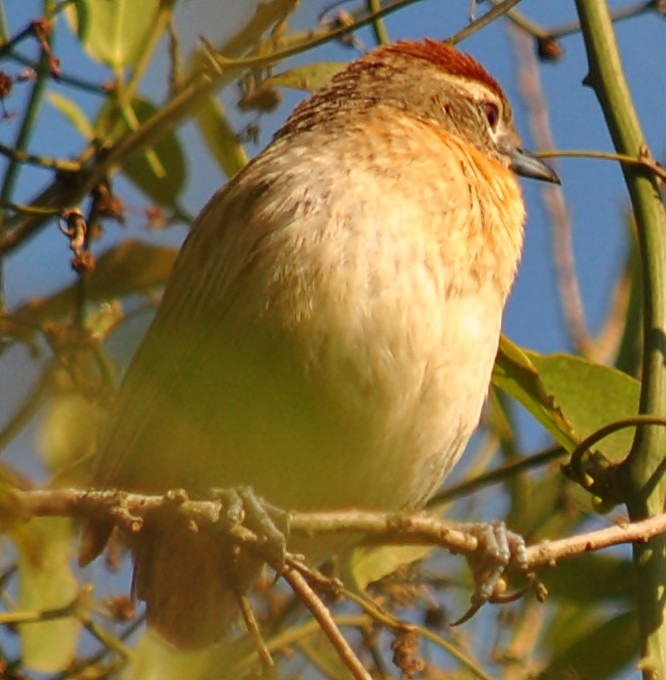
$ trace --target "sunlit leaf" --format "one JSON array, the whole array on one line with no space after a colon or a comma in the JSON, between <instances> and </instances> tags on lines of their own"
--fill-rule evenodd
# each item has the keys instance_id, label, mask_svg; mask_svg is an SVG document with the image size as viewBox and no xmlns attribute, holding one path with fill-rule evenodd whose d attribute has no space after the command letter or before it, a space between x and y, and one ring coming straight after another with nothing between
<instances>
[{"instance_id":1,"label":"sunlit leaf","mask_svg":"<svg viewBox=\"0 0 666 680\"><path fill-rule=\"evenodd\" d=\"M134 65L143 48L154 26L160 4L160 0L91 0L85 0L85 15L82 15L80 8L70 6L66 8L67 16L88 54L94 59L117 70ZM84 31L80 22L83 16L87 21L88 29Z\"/></svg>"},{"instance_id":2,"label":"sunlit leaf","mask_svg":"<svg viewBox=\"0 0 666 680\"><path fill-rule=\"evenodd\" d=\"M532 352L526 353L536 367L544 387L580 437L586 437L605 425L620 419L634 415L638 412L640 385L637 380L614 368L592 363L580 357L566 354L542 355ZM632 427L610 435L595 446L612 460L621 460L626 456L632 443L635 431Z\"/></svg>"},{"instance_id":3,"label":"sunlit leaf","mask_svg":"<svg viewBox=\"0 0 666 680\"><path fill-rule=\"evenodd\" d=\"M74 23L76 30L77 36L82 43L86 42L90 25L89 4L89 0L75 0L71 6L71 10L75 13Z\"/></svg>"},{"instance_id":4,"label":"sunlit leaf","mask_svg":"<svg viewBox=\"0 0 666 680\"><path fill-rule=\"evenodd\" d=\"M155 156L150 159L146 154L132 159L122 168L122 172L153 201L162 206L173 206L184 187L186 178L186 160L179 139L174 131L167 131L149 151ZM104 140L108 143L116 142L154 116L158 110L153 103L143 98L135 97L129 108L133 120L128 122L128 116L118 118L116 124ZM99 129L101 122L105 120L113 104L110 103L102 107L94 128ZM135 126L130 128L130 122Z\"/></svg>"},{"instance_id":5,"label":"sunlit leaf","mask_svg":"<svg viewBox=\"0 0 666 680\"><path fill-rule=\"evenodd\" d=\"M614 368L592 363L580 357L566 354L543 355L519 348L503 337L501 341L493 377L493 383L521 403L551 434L566 449L571 451L579 441L605 425L637 413L640 388L638 381ZM626 455L633 439L634 431L630 429L613 434L595 446L611 459L621 459Z\"/></svg>"},{"instance_id":6,"label":"sunlit leaf","mask_svg":"<svg viewBox=\"0 0 666 680\"><path fill-rule=\"evenodd\" d=\"M48 405L45 417L40 421L39 444L42 459L46 466L54 473L93 453L96 442L100 415L98 406L77 393L58 395L52 399Z\"/></svg>"},{"instance_id":7,"label":"sunlit leaf","mask_svg":"<svg viewBox=\"0 0 666 680\"><path fill-rule=\"evenodd\" d=\"M297 67L274 75L264 81L264 85L288 87L293 89L304 90L308 92L313 92L328 84L328 83L335 74L343 70L349 64L345 62L321 62Z\"/></svg>"},{"instance_id":8,"label":"sunlit leaf","mask_svg":"<svg viewBox=\"0 0 666 680\"><path fill-rule=\"evenodd\" d=\"M95 135L94 129L87 115L78 105L75 101L57 92L48 92L46 96L48 101L82 137L88 140L92 139Z\"/></svg>"},{"instance_id":9,"label":"sunlit leaf","mask_svg":"<svg viewBox=\"0 0 666 680\"><path fill-rule=\"evenodd\" d=\"M579 437L568 420L559 408L553 397L546 389L533 362L526 352L502 336L493 374L493 384L521 403L565 449L571 451L579 441Z\"/></svg>"},{"instance_id":10,"label":"sunlit leaf","mask_svg":"<svg viewBox=\"0 0 666 680\"><path fill-rule=\"evenodd\" d=\"M401 546L361 547L354 550L349 566L349 570L355 585L360 591L364 591L368 585L394 572L400 567L411 563L426 556L432 550L432 546L412 545Z\"/></svg>"},{"instance_id":11,"label":"sunlit leaf","mask_svg":"<svg viewBox=\"0 0 666 680\"><path fill-rule=\"evenodd\" d=\"M149 628L141 637L133 648L129 666L123 674L124 680L145 680L149 678L198 678L203 677L203 672L211 662L211 654L217 653L217 649L209 647L197 650L187 650L177 649L166 642ZM216 655L217 667L224 667L218 660Z\"/></svg>"},{"instance_id":12,"label":"sunlit leaf","mask_svg":"<svg viewBox=\"0 0 666 680\"><path fill-rule=\"evenodd\" d=\"M62 608L72 603L77 596L79 588L70 568L74 535L72 520L56 518L36 518L20 529L20 536L15 537L19 553L18 570L20 583L18 605L19 611L40 612ZM55 672L64 668L74 659L81 627L79 620L71 616L64 617L47 621L22 624L18 627L22 644L23 658L25 665L39 672Z\"/></svg>"}]
</instances>

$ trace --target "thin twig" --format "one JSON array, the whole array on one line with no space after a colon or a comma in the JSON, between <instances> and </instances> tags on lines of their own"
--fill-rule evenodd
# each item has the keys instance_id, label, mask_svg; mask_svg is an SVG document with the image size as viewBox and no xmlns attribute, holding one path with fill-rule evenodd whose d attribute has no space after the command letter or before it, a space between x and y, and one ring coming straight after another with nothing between
<instances>
[{"instance_id":1,"label":"thin twig","mask_svg":"<svg viewBox=\"0 0 666 680\"><path fill-rule=\"evenodd\" d=\"M450 38L449 42L455 45L461 42L510 11L521 0L503 0L486 13L474 21Z\"/></svg>"},{"instance_id":2,"label":"thin twig","mask_svg":"<svg viewBox=\"0 0 666 680\"><path fill-rule=\"evenodd\" d=\"M377 45L387 44L389 40L384 21L380 18L373 20L372 27ZM376 14L381 8L381 0L366 0L366 5L367 9L370 14Z\"/></svg>"},{"instance_id":3,"label":"thin twig","mask_svg":"<svg viewBox=\"0 0 666 680\"><path fill-rule=\"evenodd\" d=\"M265 670L274 669L274 662L263 638L252 607L248 597L244 594L237 594L237 602L247 630L254 642L257 653Z\"/></svg>"},{"instance_id":4,"label":"thin twig","mask_svg":"<svg viewBox=\"0 0 666 680\"><path fill-rule=\"evenodd\" d=\"M622 7L610 13L611 20L615 23L625 19L629 19L651 11L659 11L659 4L660 0L641 0L633 4ZM550 32L551 36L557 38L577 33L581 31L581 23L578 21L573 21L553 28Z\"/></svg>"},{"instance_id":5,"label":"thin twig","mask_svg":"<svg viewBox=\"0 0 666 680\"><path fill-rule=\"evenodd\" d=\"M73 160L53 158L52 157L33 154L22 150L16 149L10 146L0 142L0 154L9 158L14 161L26 164L29 164L48 169L52 169L58 172L78 172L81 168L81 163L77 161Z\"/></svg>"},{"instance_id":6,"label":"thin twig","mask_svg":"<svg viewBox=\"0 0 666 680\"><path fill-rule=\"evenodd\" d=\"M373 680L366 670L358 657L340 631L328 609L300 573L288 566L282 573L283 578L288 582L294 591L308 608L318 622L321 628L353 676L357 680Z\"/></svg>"},{"instance_id":7,"label":"thin twig","mask_svg":"<svg viewBox=\"0 0 666 680\"><path fill-rule=\"evenodd\" d=\"M517 27L534 38L539 39L546 39L552 36L551 32L543 28L533 21L529 19L517 10L513 9L505 13L506 17ZM500 5L499 0L490 0L491 4L494 6Z\"/></svg>"},{"instance_id":8,"label":"thin twig","mask_svg":"<svg viewBox=\"0 0 666 680\"><path fill-rule=\"evenodd\" d=\"M462 481L457 484L445 488L430 499L426 507L431 508L440 506L494 484L498 484L514 478L519 474L528 470L542 467L570 455L560 444L554 444L549 447L532 455L524 456L517 460L513 460L495 469Z\"/></svg>"},{"instance_id":9,"label":"thin twig","mask_svg":"<svg viewBox=\"0 0 666 680\"><path fill-rule=\"evenodd\" d=\"M584 158L615 161L619 162L625 165L634 166L644 169L654 174L663 181L666 181L666 168L650 157L635 157L614 152L585 150L566 150L559 149L555 150L542 151L537 154L542 158Z\"/></svg>"}]
</instances>

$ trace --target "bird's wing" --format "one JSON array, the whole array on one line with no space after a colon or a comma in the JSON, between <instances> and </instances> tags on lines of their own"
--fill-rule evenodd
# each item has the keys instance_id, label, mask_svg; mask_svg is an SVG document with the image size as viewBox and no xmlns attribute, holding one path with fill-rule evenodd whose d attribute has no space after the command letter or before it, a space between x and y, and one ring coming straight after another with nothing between
<instances>
[{"instance_id":1,"label":"bird's wing","mask_svg":"<svg viewBox=\"0 0 666 680\"><path fill-rule=\"evenodd\" d=\"M279 223L278 214L274 213L274 224L264 215L260 221L261 232L247 238L254 214L264 209L261 197L268 187L263 183L238 182L238 178L212 198L197 220L176 263L159 309L127 372L99 446L96 481L100 486L152 489L151 478L158 477L160 489L179 487L185 485L177 471L184 466L177 458L186 458L197 446L192 419L198 420L211 406L205 399L213 399L219 391L214 335L232 331L222 322L230 309L244 294L245 278L257 240Z\"/></svg>"}]
</instances>

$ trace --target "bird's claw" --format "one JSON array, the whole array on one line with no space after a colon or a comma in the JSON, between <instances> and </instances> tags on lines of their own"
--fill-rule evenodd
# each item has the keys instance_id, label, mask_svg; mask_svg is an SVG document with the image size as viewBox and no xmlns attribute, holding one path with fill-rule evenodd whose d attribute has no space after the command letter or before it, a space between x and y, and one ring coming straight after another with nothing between
<instances>
[{"instance_id":1,"label":"bird's claw","mask_svg":"<svg viewBox=\"0 0 666 680\"><path fill-rule=\"evenodd\" d=\"M228 527L242 525L253 532L259 539L256 550L261 558L275 569L277 579L284 568L286 556L287 537L289 533L289 514L283 510L271 505L256 495L251 487L239 487L230 489L212 489L212 495L221 501L225 509L223 520Z\"/></svg>"},{"instance_id":2,"label":"bird's claw","mask_svg":"<svg viewBox=\"0 0 666 680\"><path fill-rule=\"evenodd\" d=\"M504 576L508 568L512 567L523 573L528 573L528 565L526 547L523 537L508 530L503 522L496 522L465 525L463 530L477 539L478 543L477 551L467 557L473 572L476 584L475 591L472 596L470 606L464 614L450 625L456 626L468 621L486 602L505 602L512 601L522 595L523 591L508 595L503 592L506 587Z\"/></svg>"}]
</instances>

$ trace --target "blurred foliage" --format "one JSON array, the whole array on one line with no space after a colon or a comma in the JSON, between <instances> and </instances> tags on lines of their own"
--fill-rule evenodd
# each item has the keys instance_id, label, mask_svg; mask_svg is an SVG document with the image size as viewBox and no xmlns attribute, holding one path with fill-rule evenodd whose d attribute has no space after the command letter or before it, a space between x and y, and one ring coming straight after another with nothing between
<instances>
[{"instance_id":1,"label":"blurred foliage","mask_svg":"<svg viewBox=\"0 0 666 680\"><path fill-rule=\"evenodd\" d=\"M7 76L4 125L17 141L3 148L1 254L32 248L32 237L63 221L63 209L80 209L87 229L80 242L68 233L76 280L5 310L0 320L4 361L15 361L18 351L27 350L33 364L14 396L14 411L0 427L2 448L30 427L38 427L41 446L25 453L27 475L3 459L0 469L0 517L5 538L0 545L0 676L4 678L96 678L113 676L123 664L124 643L142 621L125 599L131 588L126 578L121 586L107 571L119 554L83 575L73 567L76 533L70 520L16 518L12 512L9 489L82 483L98 425L120 373L109 348L125 342L132 318L149 315L174 261L177 248L161 233L174 224L190 226L182 202L199 152L230 178L249 160L248 146L259 133L263 115L280 104L280 87L314 91L345 65L336 61L287 67L280 62L237 66L232 60L292 51L307 53L313 41L328 38L349 46L354 40L350 27L360 21L382 36L381 20L368 15L388 2L350 2L327 13L306 32L291 29L296 0L268 0L243 13L236 29L212 47L228 60L221 69L205 45L197 44L184 56L175 15L176 0L44 0L42 20L48 31L0 22L3 34L1 75ZM359 586L372 584L368 597L389 614L412 624L422 643L416 655L425 661L424 678L612 678L638 656L631 566L625 555L611 551L559 564L541 575L551 594L546 605L537 605L529 594L497 618L488 607L461 631L443 625L465 608L471 579L462 560L442 557L437 550L388 546L359 549L350 567ZM596 429L637 412L639 380L613 367L615 353L602 365L589 357L564 354L543 356L503 340L495 373L494 384L526 409L568 453ZM599 525L590 497L550 463L499 479L508 523L531 541L562 536ZM257 584L257 618L279 668L273 677L332 677L346 677L340 659L287 590ZM399 677L390 646L403 629L373 620L368 612L347 601L336 608L336 617L374 677ZM471 482L489 469L492 451L507 463L535 452L522 451L512 423L515 403L500 397L489 405L484 435L469 456L467 471ZM75 129L79 143L74 156L55 159L32 155L30 140L34 128L53 115ZM41 167L46 178L27 203L13 194L13 176L27 165ZM632 443L633 430L623 430L597 445L609 461L621 462ZM238 108L254 116L247 129L237 129L218 92L239 88ZM144 200L140 234L116 227L128 220L130 187ZM58 65L58 46L64 38L78 42L81 61ZM256 658L246 653L232 677L258 677ZM191 120L204 143L204 150L188 148L182 129ZM639 293L633 293L624 340L634 339ZM637 284L635 258L630 258L622 279ZM33 71L20 77L7 75L27 60ZM469 493L469 506L482 498L482 483ZM97 587L91 596L84 586L91 578ZM484 640L496 639L493 650Z\"/></svg>"}]
</instances>

